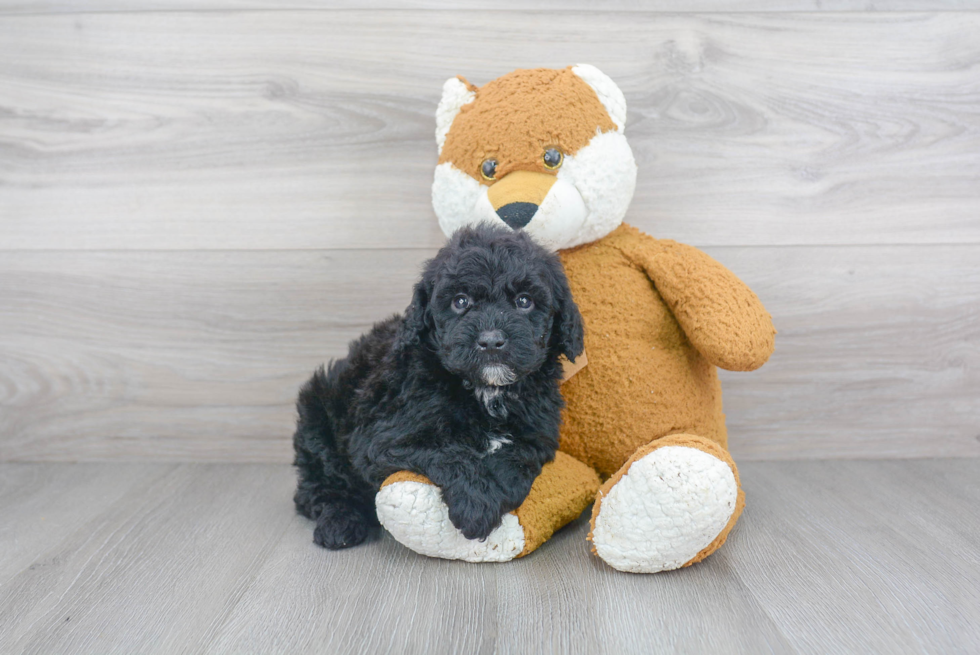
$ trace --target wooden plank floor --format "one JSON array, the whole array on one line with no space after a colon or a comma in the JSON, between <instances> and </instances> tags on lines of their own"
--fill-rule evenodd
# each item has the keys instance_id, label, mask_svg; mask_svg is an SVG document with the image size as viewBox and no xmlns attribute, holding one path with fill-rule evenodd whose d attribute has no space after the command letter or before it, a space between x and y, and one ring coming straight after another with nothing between
<instances>
[{"instance_id":1,"label":"wooden plank floor","mask_svg":"<svg viewBox=\"0 0 980 655\"><path fill-rule=\"evenodd\" d=\"M383 653L591 653L670 652L750 653L907 652L979 652L980 643L980 459L939 460L758 462L741 466L749 507L727 546L702 565L667 574L640 576L617 573L589 554L584 537L588 526L582 518L529 558L502 565L473 565L419 557L386 536L348 552L330 553L311 544L311 524L291 511L292 471L286 465L66 464L0 464L0 653L266 653L270 652Z\"/></svg>"}]
</instances>

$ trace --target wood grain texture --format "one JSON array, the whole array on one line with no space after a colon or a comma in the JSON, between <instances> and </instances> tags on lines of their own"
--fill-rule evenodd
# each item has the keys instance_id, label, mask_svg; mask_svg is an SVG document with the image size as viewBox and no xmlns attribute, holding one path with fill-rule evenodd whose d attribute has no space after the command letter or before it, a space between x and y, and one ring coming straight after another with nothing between
<instances>
[{"instance_id":1,"label":"wood grain texture","mask_svg":"<svg viewBox=\"0 0 980 655\"><path fill-rule=\"evenodd\" d=\"M0 650L30 653L71 652L179 652L189 643L206 640L208 631L233 607L254 573L254 565L264 560L293 517L282 508L291 495L292 475L286 468L243 466L231 468L184 466L161 478L148 480L117 503L103 505L101 515L59 541L61 548L46 550L31 567L8 579L0 590L0 612L5 623ZM87 632L74 629L81 624L97 628ZM126 625L139 626L138 631L118 631ZM256 529L255 519L262 521L261 529ZM47 626L41 631L30 628L39 625Z\"/></svg>"},{"instance_id":2,"label":"wood grain texture","mask_svg":"<svg viewBox=\"0 0 980 655\"><path fill-rule=\"evenodd\" d=\"M146 480L158 478L172 470L175 465L161 464L115 467L109 463L84 466L7 466L0 468L0 544L0 580L4 580L35 562L39 554L60 543L62 537L82 528L105 511L105 507L118 501Z\"/></svg>"},{"instance_id":3,"label":"wood grain texture","mask_svg":"<svg viewBox=\"0 0 980 655\"><path fill-rule=\"evenodd\" d=\"M457 12L404 10L120 13L2 17L0 34L0 249L260 249L436 247L442 240L430 208L429 191L435 158L433 115L443 80L460 72L479 84L516 67L593 62L619 82L630 104L627 130L641 170L629 221L648 231L697 245L737 245L979 243L980 231L980 13L678 14L615 12Z\"/></svg>"},{"instance_id":4,"label":"wood grain texture","mask_svg":"<svg viewBox=\"0 0 980 655\"><path fill-rule=\"evenodd\" d=\"M658 0L608 0L598 4L584 0L499 0L493 4L492 10L551 11L590 11L597 14L611 12L660 12L683 13L708 12L742 13L751 12L820 12L951 11L980 10L980 3L976 0ZM411 9L486 12L486 5L434 0L291 0L284 2L265 0L143 0L138 2L119 0L39 0L32 2L21 0L0 0L0 14L32 15L58 13L194 11L305 10L383 9L402 10Z\"/></svg>"},{"instance_id":5,"label":"wood grain texture","mask_svg":"<svg viewBox=\"0 0 980 655\"><path fill-rule=\"evenodd\" d=\"M976 546L980 521L974 507L980 498L980 460L926 460L922 461L787 463L747 469L752 480L746 486L750 515L761 529L741 529L740 548L727 552L740 578L801 652L883 652L934 653L973 652L980 646L980 634L974 608L980 607L980 559ZM929 608L942 608L937 616Z\"/></svg>"},{"instance_id":6,"label":"wood grain texture","mask_svg":"<svg viewBox=\"0 0 980 655\"><path fill-rule=\"evenodd\" d=\"M530 557L506 564L476 565L423 558L386 536L349 551L327 552L311 544L312 523L293 514L290 497L294 476L286 465L187 465L161 470L118 499L116 478L132 479L150 471L146 465L3 464L0 477L65 479L90 470L89 483L106 485L105 500L93 502L92 518L65 531L48 524L48 542L30 566L0 569L0 648L3 652L370 653L631 653L635 652L788 653L866 652L925 653L974 652L980 647L980 559L974 546L980 538L980 459L952 460L748 463L741 470L748 501L746 512L724 548L700 565L664 575L631 575L613 571L587 551L585 518L576 521ZM23 529L35 529L32 511L9 512L18 505L0 498L0 514L12 529L0 534L0 550Z\"/></svg>"},{"instance_id":7,"label":"wood grain texture","mask_svg":"<svg viewBox=\"0 0 980 655\"><path fill-rule=\"evenodd\" d=\"M11 252L0 261L0 460L290 461L295 396L299 386L322 361L345 355L347 342L381 319L407 306L412 284L430 250L387 251L99 252ZM751 374L723 373L731 447L738 461L768 459L980 455L980 246L756 247L706 249L753 287L774 317L778 331L776 353L766 366Z\"/></svg>"},{"instance_id":8,"label":"wood grain texture","mask_svg":"<svg viewBox=\"0 0 980 655\"><path fill-rule=\"evenodd\" d=\"M130 459L142 457L171 460L289 461L294 403L299 385L326 359L346 353L346 344L371 324L406 306L425 253L410 251L385 255L386 265L376 269L370 252L290 252L102 253L12 253L2 261L0 327L4 363L0 376L5 410L0 416L0 459Z\"/></svg>"},{"instance_id":9,"label":"wood grain texture","mask_svg":"<svg viewBox=\"0 0 980 655\"><path fill-rule=\"evenodd\" d=\"M833 457L914 457L980 455L980 253L975 246L707 249L753 287L774 318L777 331L775 354L761 370L750 374L721 372L733 452L746 459L783 459Z\"/></svg>"}]
</instances>

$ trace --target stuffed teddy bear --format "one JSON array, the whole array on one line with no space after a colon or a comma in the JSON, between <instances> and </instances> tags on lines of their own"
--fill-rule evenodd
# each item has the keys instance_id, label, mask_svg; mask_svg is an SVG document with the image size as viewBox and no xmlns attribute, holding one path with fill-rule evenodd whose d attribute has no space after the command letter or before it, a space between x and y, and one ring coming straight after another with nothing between
<instances>
[{"instance_id":1,"label":"stuffed teddy bear","mask_svg":"<svg viewBox=\"0 0 980 655\"><path fill-rule=\"evenodd\" d=\"M375 500L379 519L398 541L424 555L470 561L504 561L529 554L593 502L590 539L593 552L616 570L651 573L683 567L704 559L723 544L745 505L737 470L729 453L717 368L750 372L765 363L773 351L775 333L770 317L755 294L732 273L698 249L672 241L655 239L622 222L635 188L636 166L624 133L627 103L616 83L593 66L579 65L561 69L516 70L477 88L461 77L446 81L438 108L436 138L440 153L432 189L434 210L445 234L479 221L498 221L527 232L541 244L558 251L585 324L585 354L565 370L562 390L566 403L559 453L540 473L524 503L483 542L467 540L452 525L438 489L422 476L400 471L385 481Z\"/></svg>"}]
</instances>

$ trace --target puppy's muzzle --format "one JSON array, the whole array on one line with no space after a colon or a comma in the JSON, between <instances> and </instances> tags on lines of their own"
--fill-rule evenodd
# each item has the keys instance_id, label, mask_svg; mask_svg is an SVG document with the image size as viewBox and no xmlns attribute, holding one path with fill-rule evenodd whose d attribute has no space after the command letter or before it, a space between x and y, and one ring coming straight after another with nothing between
<instances>
[{"instance_id":1,"label":"puppy's muzzle","mask_svg":"<svg viewBox=\"0 0 980 655\"><path fill-rule=\"evenodd\" d=\"M557 179L555 175L526 171L515 171L506 175L491 186L488 191L488 198L497 215L512 229L524 228L532 219Z\"/></svg>"}]
</instances>

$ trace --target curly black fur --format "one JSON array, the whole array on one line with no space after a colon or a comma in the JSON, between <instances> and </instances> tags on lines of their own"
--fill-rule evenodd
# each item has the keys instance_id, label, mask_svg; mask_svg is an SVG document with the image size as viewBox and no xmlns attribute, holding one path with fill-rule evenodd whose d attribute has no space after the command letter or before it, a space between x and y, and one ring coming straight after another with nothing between
<instances>
[{"instance_id":1,"label":"curly black fur","mask_svg":"<svg viewBox=\"0 0 980 655\"><path fill-rule=\"evenodd\" d=\"M397 315L375 325L370 332L351 343L348 356L318 370L300 391L297 404L299 418L293 442L300 483L294 498L298 512L317 521L313 541L332 550L357 545L378 525L373 499L382 482L392 473L406 469L426 476L441 489L452 522L466 537L483 539L500 524L502 516L521 504L544 464L553 459L559 441L561 353L573 360L583 351L583 326L558 258L533 243L524 233L489 226L461 229L425 268L404 317Z\"/></svg>"}]
</instances>

